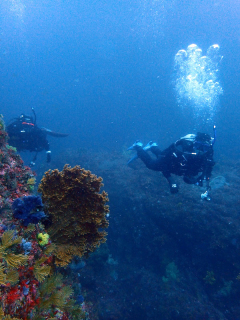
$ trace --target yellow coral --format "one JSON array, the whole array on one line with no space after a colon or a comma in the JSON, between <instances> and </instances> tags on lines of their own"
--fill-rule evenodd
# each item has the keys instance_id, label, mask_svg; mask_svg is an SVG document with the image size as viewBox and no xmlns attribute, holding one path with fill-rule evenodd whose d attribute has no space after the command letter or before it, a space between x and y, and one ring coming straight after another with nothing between
<instances>
[{"instance_id":1,"label":"yellow coral","mask_svg":"<svg viewBox=\"0 0 240 320\"><path fill-rule=\"evenodd\" d=\"M51 270L51 266L35 266L34 269L34 275L36 279L40 282L41 282L50 274Z\"/></svg>"},{"instance_id":2,"label":"yellow coral","mask_svg":"<svg viewBox=\"0 0 240 320\"><path fill-rule=\"evenodd\" d=\"M42 234L44 233L39 233L37 237L38 238L38 242L40 246L44 246L44 245L48 244L49 240L49 235L46 233Z\"/></svg>"},{"instance_id":3,"label":"yellow coral","mask_svg":"<svg viewBox=\"0 0 240 320\"><path fill-rule=\"evenodd\" d=\"M27 186L29 191L32 192L34 191L34 187L36 182L36 180L33 176L31 179L30 177L27 181Z\"/></svg>"},{"instance_id":4,"label":"yellow coral","mask_svg":"<svg viewBox=\"0 0 240 320\"><path fill-rule=\"evenodd\" d=\"M14 270L11 270L7 273L6 278L6 282L10 282L12 284L16 284L18 282L19 278L19 274L18 272Z\"/></svg>"},{"instance_id":5,"label":"yellow coral","mask_svg":"<svg viewBox=\"0 0 240 320\"><path fill-rule=\"evenodd\" d=\"M36 225L34 224L29 223L26 229L22 230L26 233L31 233L35 231L35 229Z\"/></svg>"},{"instance_id":6,"label":"yellow coral","mask_svg":"<svg viewBox=\"0 0 240 320\"><path fill-rule=\"evenodd\" d=\"M0 259L1 259L6 262L8 267L17 268L27 263L29 257L21 254L16 254L10 253L8 252L10 248L11 247L17 244L21 243L22 238L17 236L16 238L14 229L9 231L5 231L2 236L1 241L2 242L0 246ZM3 285L5 280L6 282L6 276L4 273L4 264L2 263L0 267L0 280Z\"/></svg>"},{"instance_id":7,"label":"yellow coral","mask_svg":"<svg viewBox=\"0 0 240 320\"><path fill-rule=\"evenodd\" d=\"M8 267L17 268L20 266L24 265L26 264L28 260L28 256L27 256L20 254L7 254L4 258L8 265Z\"/></svg>"},{"instance_id":8,"label":"yellow coral","mask_svg":"<svg viewBox=\"0 0 240 320\"><path fill-rule=\"evenodd\" d=\"M15 231L13 230L9 230L11 231L5 231L3 234L1 239L2 245L1 247L5 250L5 249L10 247L14 245L14 244L18 244L21 243L22 238L20 237L16 237L14 240L14 235Z\"/></svg>"},{"instance_id":9,"label":"yellow coral","mask_svg":"<svg viewBox=\"0 0 240 320\"><path fill-rule=\"evenodd\" d=\"M27 184L30 185L35 185L36 181L36 180L33 176L31 179L30 177L27 181Z\"/></svg>"},{"instance_id":10,"label":"yellow coral","mask_svg":"<svg viewBox=\"0 0 240 320\"><path fill-rule=\"evenodd\" d=\"M4 272L4 268L2 263L0 266L0 285L5 285L6 283L6 274Z\"/></svg>"},{"instance_id":11,"label":"yellow coral","mask_svg":"<svg viewBox=\"0 0 240 320\"><path fill-rule=\"evenodd\" d=\"M105 242L107 233L103 229L108 228L108 222L105 215L110 211L106 203L108 199L106 192L99 193L102 183L102 178L94 175L78 166L72 168L65 164L64 170L60 172L56 170L46 172L39 186L39 192L42 194L42 198L45 208L52 220L52 225L47 230L52 240L56 245L56 265L66 266L71 260L74 255L82 256L95 250L101 243Z\"/></svg>"},{"instance_id":12,"label":"yellow coral","mask_svg":"<svg viewBox=\"0 0 240 320\"><path fill-rule=\"evenodd\" d=\"M55 245L51 243L50 245L46 247L44 252L46 255L51 254L56 250L56 246Z\"/></svg>"}]
</instances>

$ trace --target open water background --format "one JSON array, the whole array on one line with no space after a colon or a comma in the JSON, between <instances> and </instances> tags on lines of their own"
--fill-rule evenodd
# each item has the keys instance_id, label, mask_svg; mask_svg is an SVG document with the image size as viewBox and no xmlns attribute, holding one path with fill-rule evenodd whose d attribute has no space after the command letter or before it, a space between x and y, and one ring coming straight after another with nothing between
<instances>
[{"instance_id":1,"label":"open water background","mask_svg":"<svg viewBox=\"0 0 240 320\"><path fill-rule=\"evenodd\" d=\"M238 145L240 114L239 110L240 74L240 5L239 1L207 0L180 0L97 1L55 0L48 1L18 0L3 0L0 4L0 105L6 121L22 113L31 114L31 107L35 108L38 125L69 134L69 138L60 140L49 138L53 152L69 148L91 148L95 150L121 150L137 139L157 141L163 149L179 137L194 130L212 133L212 123L194 122L178 104L175 95L173 82L174 76L174 57L178 50L185 49L194 42L202 49L204 55L209 46L216 43L220 45L220 52L223 57L218 76L224 91L213 122L218 126L218 142L215 149L236 159L239 155Z\"/></svg>"}]
</instances>

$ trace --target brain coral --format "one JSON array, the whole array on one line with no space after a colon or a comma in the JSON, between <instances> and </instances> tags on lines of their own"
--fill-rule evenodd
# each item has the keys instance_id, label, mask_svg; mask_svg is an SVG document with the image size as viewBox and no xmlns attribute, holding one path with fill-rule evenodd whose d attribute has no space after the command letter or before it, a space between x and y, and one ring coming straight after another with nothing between
<instances>
[{"instance_id":1,"label":"brain coral","mask_svg":"<svg viewBox=\"0 0 240 320\"><path fill-rule=\"evenodd\" d=\"M108 222L105 215L110 211L106 203L108 199L106 191L99 193L102 183L102 177L98 178L89 171L84 170L78 166L72 168L65 164L63 171L53 170L47 171L41 181L39 187L39 191L42 195L42 199L49 216L53 222L47 230L51 239L56 246L56 265L66 266L71 260L73 256L82 256L93 251L102 243L106 241L106 232L103 230L108 227Z\"/></svg>"}]
</instances>

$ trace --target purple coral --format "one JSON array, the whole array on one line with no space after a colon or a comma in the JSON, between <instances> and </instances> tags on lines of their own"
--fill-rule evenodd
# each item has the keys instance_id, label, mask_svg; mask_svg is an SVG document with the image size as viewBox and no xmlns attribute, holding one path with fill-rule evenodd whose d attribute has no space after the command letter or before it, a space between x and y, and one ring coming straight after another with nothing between
<instances>
[{"instance_id":1,"label":"purple coral","mask_svg":"<svg viewBox=\"0 0 240 320\"><path fill-rule=\"evenodd\" d=\"M41 219L45 217L45 213L42 210L43 206L42 201L40 196L26 196L21 199L19 198L14 201L12 205L13 213L14 218L23 220L22 221L22 225L26 226L30 223L32 223L37 224Z\"/></svg>"}]
</instances>

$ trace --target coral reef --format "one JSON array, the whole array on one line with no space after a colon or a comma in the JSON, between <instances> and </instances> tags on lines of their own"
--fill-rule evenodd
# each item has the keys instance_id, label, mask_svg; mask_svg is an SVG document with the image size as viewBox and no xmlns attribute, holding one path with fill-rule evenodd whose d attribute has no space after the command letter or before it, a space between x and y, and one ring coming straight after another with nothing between
<instances>
[{"instance_id":1,"label":"coral reef","mask_svg":"<svg viewBox=\"0 0 240 320\"><path fill-rule=\"evenodd\" d=\"M21 159L14 148L7 145L7 135L4 129L4 123L2 118L0 118L0 208L1 215L0 218L0 318L5 320L10 319L28 320L53 319L65 320L86 319L86 313L82 310L82 306L76 303L73 298L74 294L71 286L67 286L61 276L56 274L55 266L53 262L54 258L53 254L55 247L46 235L46 231L43 225L39 221L45 215L42 210L42 202L40 197L30 195L30 191L28 185L33 185L34 179L34 175L28 167L24 167ZM49 287L48 283L54 283L61 278L61 282L56 286ZM39 237L42 233L43 246L39 241ZM50 292L54 287L55 293ZM50 300L50 304L45 302Z\"/></svg>"},{"instance_id":2,"label":"coral reef","mask_svg":"<svg viewBox=\"0 0 240 320\"><path fill-rule=\"evenodd\" d=\"M1 281L1 306L5 315L9 314L22 319L28 319L30 312L34 312L39 303L39 294L38 289L41 281L48 277L52 268L52 259L51 254L44 253L37 244L37 242L32 240L36 235L36 230L32 230L31 232L20 229L15 225L16 229L4 232L1 238L0 256L1 262L1 271L0 275ZM21 245L19 244L24 240L31 243L31 247L29 247L27 253Z\"/></svg>"},{"instance_id":3,"label":"coral reef","mask_svg":"<svg viewBox=\"0 0 240 320\"><path fill-rule=\"evenodd\" d=\"M70 299L73 294L73 289L69 286L65 286L63 282L63 276L60 274L56 274L49 278L41 285L40 290L40 301L38 306L39 310L47 310L52 309L53 313L57 320L56 314L57 314L55 306L58 305L58 314L61 310L65 310L71 313L72 319L83 319L87 318L84 312L80 307L81 306L76 305L74 300Z\"/></svg>"},{"instance_id":4,"label":"coral reef","mask_svg":"<svg viewBox=\"0 0 240 320\"><path fill-rule=\"evenodd\" d=\"M29 169L31 168L23 166L23 162L20 157L16 152L16 150L7 144L7 134L4 129L5 128L2 116L0 116L0 207L2 212L8 210L14 200L25 195L29 195L29 191L27 185L28 180L34 177L34 173Z\"/></svg>"},{"instance_id":5,"label":"coral reef","mask_svg":"<svg viewBox=\"0 0 240 320\"><path fill-rule=\"evenodd\" d=\"M40 246L46 246L44 245L48 244L49 240L49 235L47 233L43 234L44 233L39 233L37 237L38 239L38 243L39 241Z\"/></svg>"},{"instance_id":6,"label":"coral reef","mask_svg":"<svg viewBox=\"0 0 240 320\"><path fill-rule=\"evenodd\" d=\"M175 263L173 262L169 263L166 267L166 278L164 275L162 278L163 282L165 282L165 283L169 281L177 281L179 277L179 271Z\"/></svg>"},{"instance_id":7,"label":"coral reef","mask_svg":"<svg viewBox=\"0 0 240 320\"><path fill-rule=\"evenodd\" d=\"M210 185L211 189L213 190L218 189L223 187L227 184L226 181L225 177L221 176L216 176L218 177L215 177L211 180Z\"/></svg>"},{"instance_id":8,"label":"coral reef","mask_svg":"<svg viewBox=\"0 0 240 320\"><path fill-rule=\"evenodd\" d=\"M29 191L32 192L34 191L34 186L35 188L36 181L35 177L31 177L33 178L29 178L27 181L27 186Z\"/></svg>"},{"instance_id":9,"label":"coral reef","mask_svg":"<svg viewBox=\"0 0 240 320\"><path fill-rule=\"evenodd\" d=\"M63 171L53 170L49 170L42 179L38 189L41 194L44 205L52 221L52 225L46 229L50 236L56 247L56 265L66 266L72 260L73 256L82 256L94 251L100 244L106 241L106 232L103 230L108 227L108 222L105 217L109 210L106 204L108 200L106 192L99 193L102 185L102 178L98 178L89 171L87 171L77 166L73 168L65 165Z\"/></svg>"},{"instance_id":10,"label":"coral reef","mask_svg":"<svg viewBox=\"0 0 240 320\"><path fill-rule=\"evenodd\" d=\"M213 171L211 197L211 201L201 201L202 189L196 186L184 184L181 178L175 177L180 185L179 194L170 195L166 180L160 173L149 170L137 159L135 163L136 171L126 167L126 161L120 153L108 151L94 152L86 150L75 155L75 151L61 154L55 165L61 168L64 164L80 162L85 169L90 169L104 178L104 188L108 193L111 200L111 212L107 243L88 258L87 265L81 271L81 284L87 290L92 302L91 319L102 319L107 320L118 319L159 320L188 319L235 320L240 318L239 298L240 294L240 191L239 187L240 171L240 161L231 159L218 148L217 161ZM168 275L167 266L174 262L178 270L176 280ZM109 253L119 264L109 265L108 261ZM105 246L109 247L107 254L100 254ZM165 278L170 279L164 283Z\"/></svg>"},{"instance_id":11,"label":"coral reef","mask_svg":"<svg viewBox=\"0 0 240 320\"><path fill-rule=\"evenodd\" d=\"M41 219L45 217L45 213L42 211L43 205L40 196L25 196L24 198L20 199L19 198L14 201L12 205L13 213L14 218L19 219L21 219L21 223L25 226L26 226L30 223L32 223L37 224Z\"/></svg>"}]
</instances>

